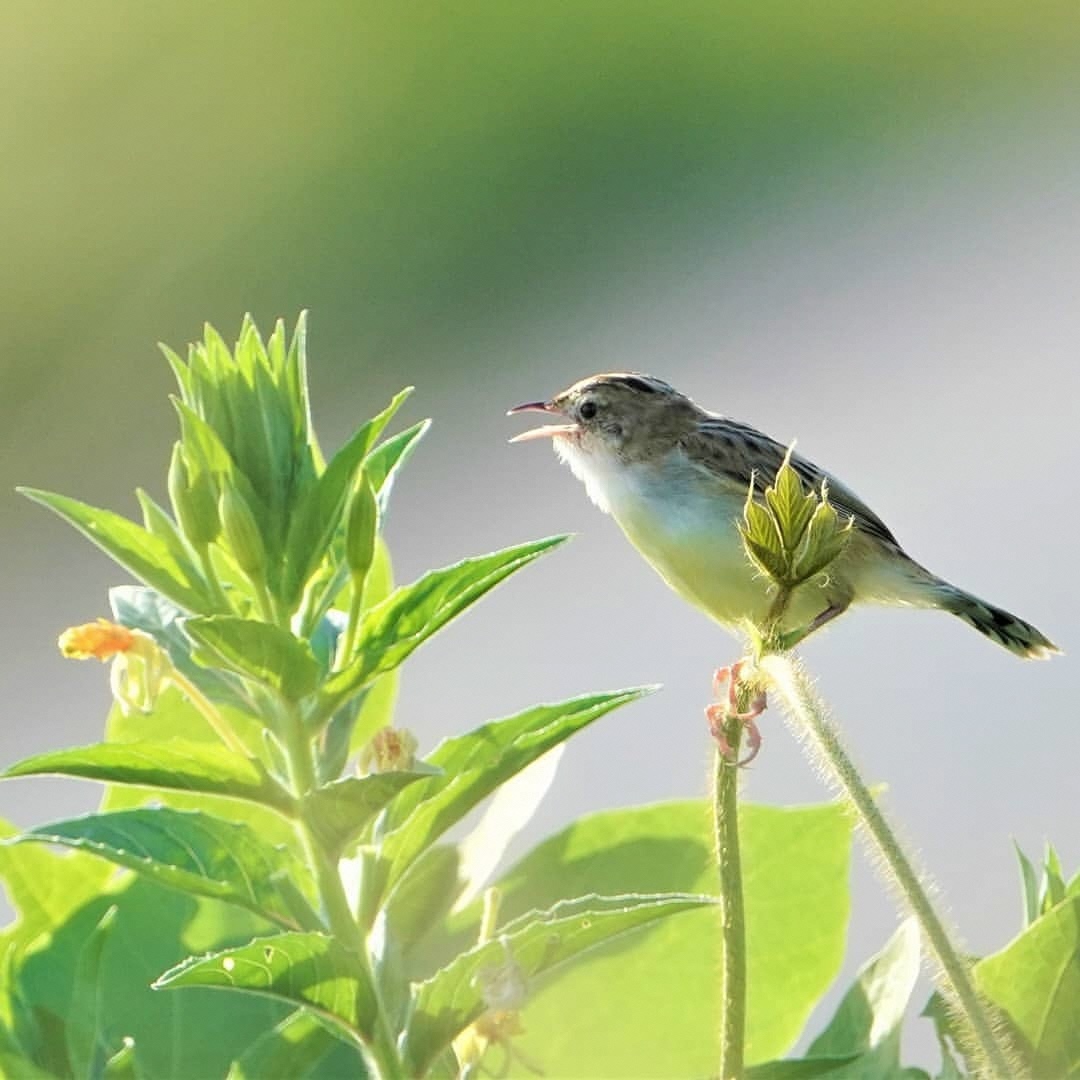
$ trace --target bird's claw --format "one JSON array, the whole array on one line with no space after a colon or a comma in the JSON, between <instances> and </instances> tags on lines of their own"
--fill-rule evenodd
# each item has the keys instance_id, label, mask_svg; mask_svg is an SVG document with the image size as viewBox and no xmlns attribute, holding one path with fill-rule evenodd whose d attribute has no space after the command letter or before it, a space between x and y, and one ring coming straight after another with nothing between
<instances>
[{"instance_id":1,"label":"bird's claw","mask_svg":"<svg viewBox=\"0 0 1080 1080\"><path fill-rule=\"evenodd\" d=\"M710 731L722 756L739 767L744 767L754 760L760 750L762 738L755 720L766 710L767 702L765 691L759 690L755 691L745 711L740 711L738 700L743 668L747 661L739 661L733 665L719 669L714 673L713 686L718 702L705 708ZM740 759L728 736L728 725L733 722L741 725L745 734L748 753Z\"/></svg>"}]
</instances>

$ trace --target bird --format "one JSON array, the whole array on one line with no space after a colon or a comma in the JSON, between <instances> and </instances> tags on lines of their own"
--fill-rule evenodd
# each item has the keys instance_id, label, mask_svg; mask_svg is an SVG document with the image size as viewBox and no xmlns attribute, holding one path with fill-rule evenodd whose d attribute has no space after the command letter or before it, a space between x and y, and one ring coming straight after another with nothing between
<instances>
[{"instance_id":1,"label":"bird","mask_svg":"<svg viewBox=\"0 0 1080 1080\"><path fill-rule=\"evenodd\" d=\"M1061 650L1032 624L938 577L908 555L885 523L843 482L752 426L706 410L662 380L639 372L614 372L586 377L548 400L531 402L509 409L509 415L538 411L560 421L517 434L512 443L548 438L599 509L613 517L630 542L676 593L726 628L761 627L768 618L776 588L748 558L739 528L749 493L757 502L787 458L801 481L851 521L849 542L826 570L795 589L783 613L781 628L800 638L828 624L858 602L946 610L1009 651L1023 658L1046 658Z\"/></svg>"}]
</instances>

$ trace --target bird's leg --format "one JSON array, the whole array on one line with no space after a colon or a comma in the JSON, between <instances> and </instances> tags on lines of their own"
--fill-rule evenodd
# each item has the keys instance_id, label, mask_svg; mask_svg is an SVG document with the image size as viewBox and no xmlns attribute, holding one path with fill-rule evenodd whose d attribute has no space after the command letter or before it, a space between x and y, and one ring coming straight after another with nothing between
<instances>
[{"instance_id":1,"label":"bird's leg","mask_svg":"<svg viewBox=\"0 0 1080 1080\"><path fill-rule=\"evenodd\" d=\"M710 731L717 743L720 754L729 761L741 767L750 763L757 755L763 741L755 720L766 710L767 702L765 691L749 687L742 673L747 661L740 661L730 667L719 668L714 674L713 687L719 701L705 709ZM728 726L732 723L740 724L745 731L748 749L747 755L739 760L728 738ZM740 690L748 690L752 694L744 711L740 711L739 698Z\"/></svg>"},{"instance_id":2,"label":"bird's leg","mask_svg":"<svg viewBox=\"0 0 1080 1080\"><path fill-rule=\"evenodd\" d=\"M799 644L813 633L846 611L850 602L843 603L832 603L807 624L786 634L782 635L781 645L784 652Z\"/></svg>"}]
</instances>

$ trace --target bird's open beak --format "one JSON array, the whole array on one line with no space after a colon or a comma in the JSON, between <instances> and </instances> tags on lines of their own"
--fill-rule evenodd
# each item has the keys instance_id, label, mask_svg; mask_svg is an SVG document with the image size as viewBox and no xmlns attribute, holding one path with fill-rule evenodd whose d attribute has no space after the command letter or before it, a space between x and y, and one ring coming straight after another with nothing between
<instances>
[{"instance_id":1,"label":"bird's open beak","mask_svg":"<svg viewBox=\"0 0 1080 1080\"><path fill-rule=\"evenodd\" d=\"M547 437L576 434L581 430L576 423L545 425L528 430L510 439L511 444ZM508 410L507 415L513 415L524 412L541 412L556 416L564 415L559 410L549 402L533 402L520 405Z\"/></svg>"}]
</instances>

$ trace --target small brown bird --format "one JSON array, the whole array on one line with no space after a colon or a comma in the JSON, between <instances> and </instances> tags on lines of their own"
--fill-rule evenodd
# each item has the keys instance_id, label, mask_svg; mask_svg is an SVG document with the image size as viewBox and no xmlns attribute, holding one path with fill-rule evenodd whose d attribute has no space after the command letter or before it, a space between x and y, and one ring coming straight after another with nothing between
<instances>
[{"instance_id":1,"label":"small brown bird","mask_svg":"<svg viewBox=\"0 0 1080 1080\"><path fill-rule=\"evenodd\" d=\"M586 378L547 401L528 403L509 412L540 411L560 418L562 422L524 432L513 443L547 436L601 510L612 515L632 544L676 592L720 623L734 628L749 621L760 627L771 605L770 583L757 572L745 554L738 526L752 478L756 478L758 494L775 476L788 450L751 426L708 412L658 378L636 373L610 373ZM841 482L795 453L790 462L805 484L818 491L827 483L829 499L839 512L853 518L852 539L825 573L797 588L784 618L784 629L817 629L859 602L943 609L959 617L984 635L1021 657L1045 657L1061 651L1033 625L939 578L908 557L884 522Z\"/></svg>"}]
</instances>

